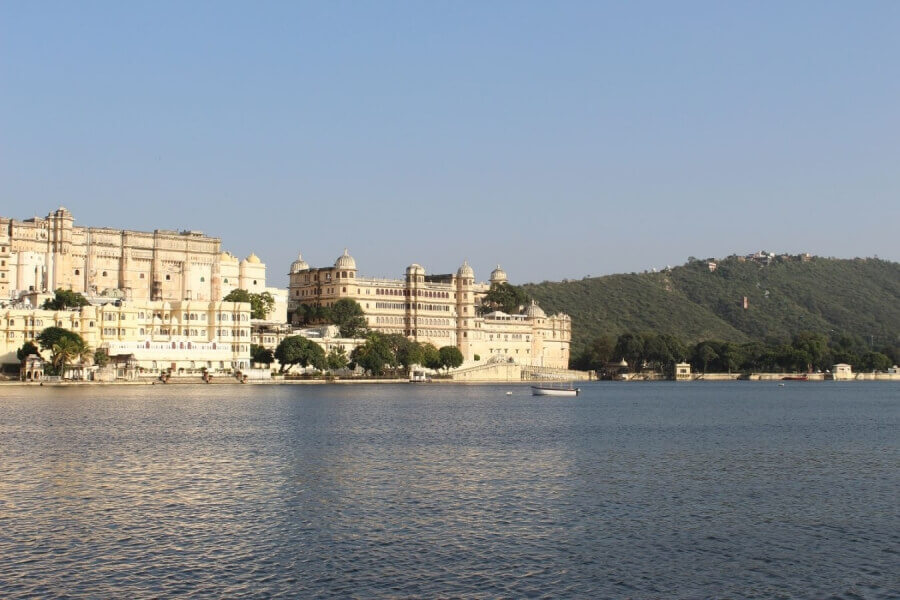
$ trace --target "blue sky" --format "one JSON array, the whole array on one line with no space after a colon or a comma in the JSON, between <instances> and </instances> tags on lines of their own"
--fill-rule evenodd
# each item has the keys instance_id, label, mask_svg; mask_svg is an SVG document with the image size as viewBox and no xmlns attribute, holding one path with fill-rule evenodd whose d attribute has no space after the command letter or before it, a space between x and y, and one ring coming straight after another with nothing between
<instances>
[{"instance_id":1,"label":"blue sky","mask_svg":"<svg viewBox=\"0 0 900 600\"><path fill-rule=\"evenodd\" d=\"M239 256L254 251L269 265L270 281L279 285L298 250L313 265L327 265L349 246L364 276L398 276L413 261L433 272L452 271L467 257L481 280L499 262L517 283L642 270L700 257L766 250L900 259L900 2L827 2L318 2L14 2L0 1L0 214L24 219L66 205L80 224L145 229L202 229Z\"/></svg>"}]
</instances>

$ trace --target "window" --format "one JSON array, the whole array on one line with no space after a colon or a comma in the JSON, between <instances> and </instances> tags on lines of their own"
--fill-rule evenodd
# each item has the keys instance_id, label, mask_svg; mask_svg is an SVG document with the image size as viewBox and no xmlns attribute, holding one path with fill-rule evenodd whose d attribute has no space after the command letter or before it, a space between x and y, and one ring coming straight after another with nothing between
<instances>
[{"instance_id":1,"label":"window","mask_svg":"<svg viewBox=\"0 0 900 600\"><path fill-rule=\"evenodd\" d=\"M257 285L257 280L253 280L253 285Z\"/></svg>"},{"instance_id":2,"label":"window","mask_svg":"<svg viewBox=\"0 0 900 600\"><path fill-rule=\"evenodd\" d=\"M74 274L76 275L80 275L80 271L79 269L75 269Z\"/></svg>"},{"instance_id":3,"label":"window","mask_svg":"<svg viewBox=\"0 0 900 600\"><path fill-rule=\"evenodd\" d=\"M165 280L168 281L171 279L171 276L167 274L165 277Z\"/></svg>"},{"instance_id":4,"label":"window","mask_svg":"<svg viewBox=\"0 0 900 600\"><path fill-rule=\"evenodd\" d=\"M144 273L140 273L139 277L140 279L144 279L145 278L145 274Z\"/></svg>"},{"instance_id":5,"label":"window","mask_svg":"<svg viewBox=\"0 0 900 600\"><path fill-rule=\"evenodd\" d=\"M205 277L201 276L200 279L200 283L205 282Z\"/></svg>"},{"instance_id":6,"label":"window","mask_svg":"<svg viewBox=\"0 0 900 600\"><path fill-rule=\"evenodd\" d=\"M107 277L108 275L107 271L103 271L102 274L103 277Z\"/></svg>"}]
</instances>

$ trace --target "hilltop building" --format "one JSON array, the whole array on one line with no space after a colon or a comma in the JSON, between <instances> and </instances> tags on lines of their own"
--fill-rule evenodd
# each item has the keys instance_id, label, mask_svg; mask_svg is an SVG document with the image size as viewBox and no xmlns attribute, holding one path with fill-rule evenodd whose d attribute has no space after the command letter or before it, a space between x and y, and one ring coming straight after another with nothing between
<instances>
[{"instance_id":1,"label":"hilltop building","mask_svg":"<svg viewBox=\"0 0 900 600\"><path fill-rule=\"evenodd\" d=\"M198 231L174 231L158 230L147 232L106 228L75 226L73 214L61 207L44 218L33 218L22 221L0 217L0 300L17 299L24 292L50 292L59 288L73 290L89 297L114 297L138 301L181 301L185 300L218 301L235 289L240 288L255 293L266 291L266 266L253 252L243 260L221 250L220 239L206 236Z\"/></svg>"},{"instance_id":2,"label":"hilltop building","mask_svg":"<svg viewBox=\"0 0 900 600\"><path fill-rule=\"evenodd\" d=\"M480 303L492 284L508 282L506 273L498 266L491 274L489 283L476 283L473 269L465 261L454 274L427 274L425 268L418 264L409 265L402 279L384 279L360 277L355 259L345 250L330 267L311 268L301 255L292 263L289 278L288 312L294 314L301 305L330 306L342 298L354 299L361 306L370 329L387 334L402 334L415 341L432 344L437 347L458 346L467 364L482 361L506 361L526 365L564 369L568 367L571 336L571 318L564 314L548 316L534 302L521 314L512 315L496 312L479 315Z\"/></svg>"}]
</instances>

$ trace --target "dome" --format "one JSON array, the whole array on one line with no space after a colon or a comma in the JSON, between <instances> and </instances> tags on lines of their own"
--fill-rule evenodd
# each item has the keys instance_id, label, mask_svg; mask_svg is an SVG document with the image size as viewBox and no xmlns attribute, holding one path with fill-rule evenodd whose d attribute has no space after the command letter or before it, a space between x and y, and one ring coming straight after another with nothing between
<instances>
[{"instance_id":1,"label":"dome","mask_svg":"<svg viewBox=\"0 0 900 600\"><path fill-rule=\"evenodd\" d=\"M233 256L230 252L224 251L220 254L220 258L222 261L235 262L237 261L237 258Z\"/></svg>"},{"instance_id":2,"label":"dome","mask_svg":"<svg viewBox=\"0 0 900 600\"><path fill-rule=\"evenodd\" d=\"M406 274L419 274L424 275L425 271L424 267L416 263L412 263L406 270Z\"/></svg>"},{"instance_id":3,"label":"dome","mask_svg":"<svg viewBox=\"0 0 900 600\"><path fill-rule=\"evenodd\" d=\"M256 254L252 252L251 253L245 260L247 262L253 264L259 264L262 262Z\"/></svg>"},{"instance_id":4,"label":"dome","mask_svg":"<svg viewBox=\"0 0 900 600\"><path fill-rule=\"evenodd\" d=\"M302 259L302 254L298 253L297 259L291 265L291 273L294 273L310 269L308 263Z\"/></svg>"},{"instance_id":5,"label":"dome","mask_svg":"<svg viewBox=\"0 0 900 600\"><path fill-rule=\"evenodd\" d=\"M457 277L463 278L474 278L474 271L467 261L464 261L463 265L459 267L457 273Z\"/></svg>"},{"instance_id":6,"label":"dome","mask_svg":"<svg viewBox=\"0 0 900 600\"><path fill-rule=\"evenodd\" d=\"M546 318L546 313L538 306L534 300L532 300L529 306L526 308L525 315L531 318Z\"/></svg>"},{"instance_id":7,"label":"dome","mask_svg":"<svg viewBox=\"0 0 900 600\"><path fill-rule=\"evenodd\" d=\"M491 272L490 279L491 283L499 283L508 281L506 272L498 264L496 269Z\"/></svg>"},{"instance_id":8,"label":"dome","mask_svg":"<svg viewBox=\"0 0 900 600\"><path fill-rule=\"evenodd\" d=\"M343 254L335 261L334 267L340 269L356 270L356 265L355 261L352 256L350 256L348 251L345 247Z\"/></svg>"}]
</instances>

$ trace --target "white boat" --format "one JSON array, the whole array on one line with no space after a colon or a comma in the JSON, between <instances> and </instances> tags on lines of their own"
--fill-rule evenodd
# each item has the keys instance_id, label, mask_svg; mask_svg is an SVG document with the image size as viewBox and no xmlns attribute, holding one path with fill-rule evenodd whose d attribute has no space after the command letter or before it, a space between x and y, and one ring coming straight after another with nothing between
<instances>
[{"instance_id":1,"label":"white boat","mask_svg":"<svg viewBox=\"0 0 900 600\"><path fill-rule=\"evenodd\" d=\"M543 385L531 386L532 395L539 396L561 396L572 397L576 396L581 392L580 388L576 388L570 384L568 387L548 385L544 384Z\"/></svg>"}]
</instances>

